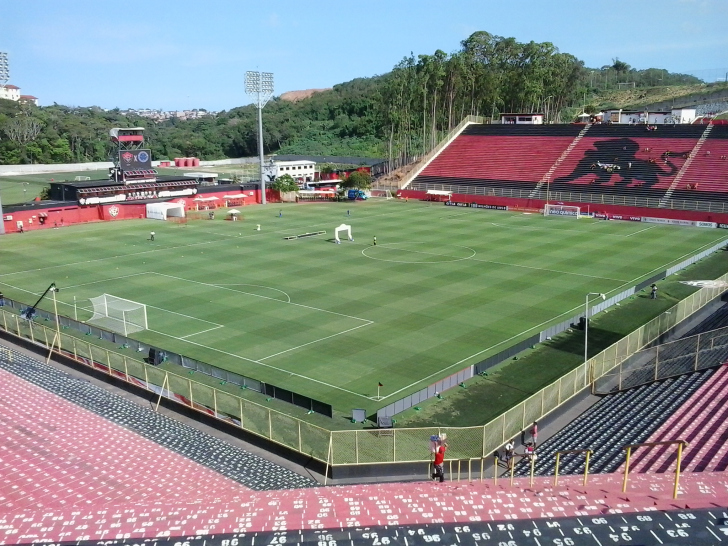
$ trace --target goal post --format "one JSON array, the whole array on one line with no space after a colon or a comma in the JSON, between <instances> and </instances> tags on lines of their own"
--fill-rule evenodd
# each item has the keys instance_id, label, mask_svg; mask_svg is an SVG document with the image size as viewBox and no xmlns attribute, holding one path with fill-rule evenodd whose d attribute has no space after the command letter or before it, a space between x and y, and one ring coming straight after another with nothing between
<instances>
[{"instance_id":1,"label":"goal post","mask_svg":"<svg viewBox=\"0 0 728 546\"><path fill-rule=\"evenodd\" d=\"M389 189L371 189L370 197L375 198L383 198L388 200L390 199L394 199L393 195Z\"/></svg>"},{"instance_id":2,"label":"goal post","mask_svg":"<svg viewBox=\"0 0 728 546\"><path fill-rule=\"evenodd\" d=\"M103 294L100 296L89 299L93 307L93 315L87 322L110 330L114 332L126 335L148 329L146 306L143 304L108 294Z\"/></svg>"},{"instance_id":3,"label":"goal post","mask_svg":"<svg viewBox=\"0 0 728 546\"><path fill-rule=\"evenodd\" d=\"M545 204L543 212L544 216L558 216L567 217L580 218L580 207L576 206L565 205L551 204Z\"/></svg>"}]
</instances>

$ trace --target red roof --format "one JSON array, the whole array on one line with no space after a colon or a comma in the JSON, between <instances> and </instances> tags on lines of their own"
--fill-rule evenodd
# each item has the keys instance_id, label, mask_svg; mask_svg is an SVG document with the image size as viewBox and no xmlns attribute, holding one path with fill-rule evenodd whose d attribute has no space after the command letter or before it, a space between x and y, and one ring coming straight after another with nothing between
<instances>
[{"instance_id":1,"label":"red roof","mask_svg":"<svg viewBox=\"0 0 728 546\"><path fill-rule=\"evenodd\" d=\"M11 84L3 86L7 89L20 89L20 88L14 85Z\"/></svg>"},{"instance_id":2,"label":"red roof","mask_svg":"<svg viewBox=\"0 0 728 546\"><path fill-rule=\"evenodd\" d=\"M38 98L34 96L30 95L20 95L20 98L23 99L32 99L37 100Z\"/></svg>"}]
</instances>

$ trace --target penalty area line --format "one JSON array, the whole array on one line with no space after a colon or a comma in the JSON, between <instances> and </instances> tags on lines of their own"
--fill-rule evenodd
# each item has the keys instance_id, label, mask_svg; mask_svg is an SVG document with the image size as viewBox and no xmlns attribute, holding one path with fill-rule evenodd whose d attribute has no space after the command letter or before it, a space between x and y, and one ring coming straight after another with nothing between
<instances>
[{"instance_id":1,"label":"penalty area line","mask_svg":"<svg viewBox=\"0 0 728 546\"><path fill-rule=\"evenodd\" d=\"M251 363L255 364L303 379L315 383L365 399L371 399L370 397L326 382L311 378L307 376L271 365L257 360L248 358L199 343L162 332L154 330L148 329L148 331L205 349Z\"/></svg>"},{"instance_id":2,"label":"penalty area line","mask_svg":"<svg viewBox=\"0 0 728 546\"><path fill-rule=\"evenodd\" d=\"M307 346L344 334L363 327L371 325L372 323L362 324L358 326L324 337L301 345L294 347L288 349L259 359L261 361L281 355Z\"/></svg>"}]
</instances>

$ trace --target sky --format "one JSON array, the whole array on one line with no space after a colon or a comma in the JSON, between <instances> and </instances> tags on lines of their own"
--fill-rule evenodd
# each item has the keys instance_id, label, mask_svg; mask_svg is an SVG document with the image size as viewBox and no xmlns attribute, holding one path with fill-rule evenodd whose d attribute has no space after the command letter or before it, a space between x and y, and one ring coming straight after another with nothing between
<instances>
[{"instance_id":1,"label":"sky","mask_svg":"<svg viewBox=\"0 0 728 546\"><path fill-rule=\"evenodd\" d=\"M522 41L552 42L560 51L574 55L592 68L610 64L616 57L639 69L654 67L695 74L711 81L728 73L728 36L723 27L728 18L728 0L316 0L279 0L275 2L239 0L148 0L141 2L95 0L0 0L0 50L9 53L10 83L21 87L21 93L37 96L41 105L98 106L105 108L133 108L226 110L252 102L244 93L244 75L247 70L274 72L275 96L286 91L329 87L352 79L386 73L408 54L432 54L437 48L449 53L459 50L461 40L480 30Z\"/></svg>"}]
</instances>

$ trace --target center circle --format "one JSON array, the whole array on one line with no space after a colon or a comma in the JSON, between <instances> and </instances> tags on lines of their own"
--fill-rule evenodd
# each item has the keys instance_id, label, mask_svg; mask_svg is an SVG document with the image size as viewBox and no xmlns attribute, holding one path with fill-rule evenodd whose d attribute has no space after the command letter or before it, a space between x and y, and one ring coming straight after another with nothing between
<instances>
[{"instance_id":1,"label":"center circle","mask_svg":"<svg viewBox=\"0 0 728 546\"><path fill-rule=\"evenodd\" d=\"M469 247L454 245L446 245L434 243L418 242L404 242L402 243L392 243L373 245L362 250L362 254L368 258L376 260L397 263L405 263L420 264L453 262L471 259L476 255L476 251Z\"/></svg>"}]
</instances>

